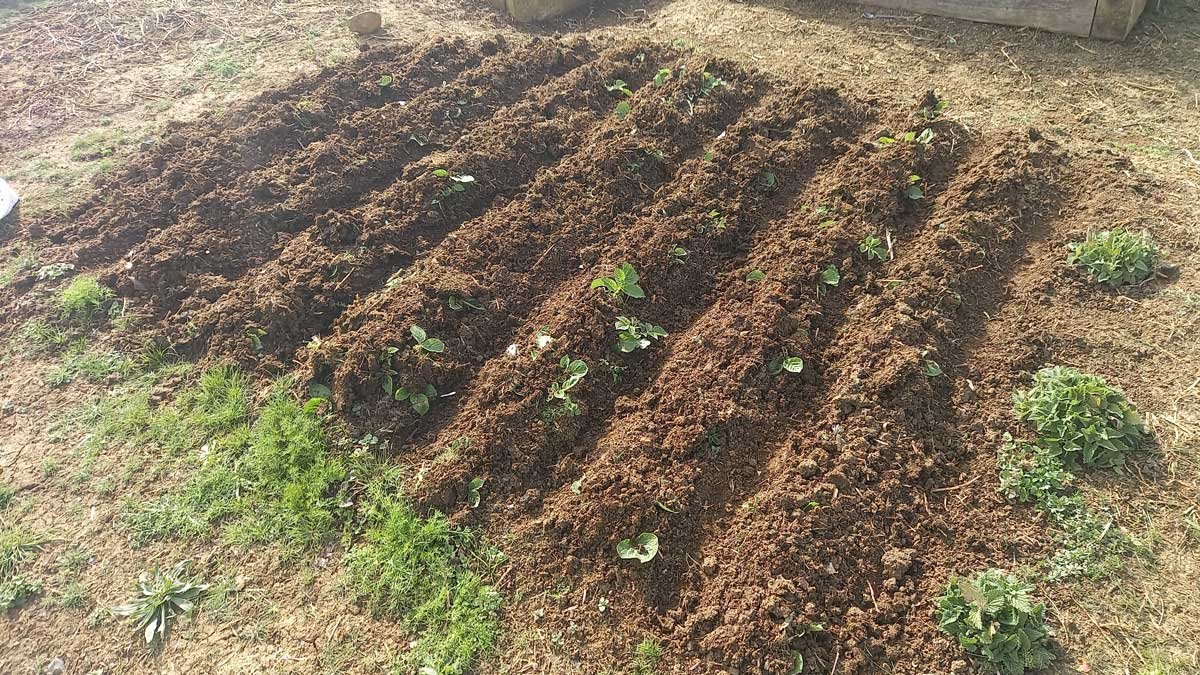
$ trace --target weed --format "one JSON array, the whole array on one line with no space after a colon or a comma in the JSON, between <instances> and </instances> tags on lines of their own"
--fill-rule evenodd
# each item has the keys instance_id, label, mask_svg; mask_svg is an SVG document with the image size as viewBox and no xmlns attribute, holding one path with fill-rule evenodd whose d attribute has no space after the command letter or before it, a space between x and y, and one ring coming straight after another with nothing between
<instances>
[{"instance_id":1,"label":"weed","mask_svg":"<svg viewBox=\"0 0 1200 675\"><path fill-rule=\"evenodd\" d=\"M937 100L934 104L929 106L925 106L920 109L921 115L926 119L931 121L940 117L948 107L949 103L945 100Z\"/></svg>"},{"instance_id":2,"label":"weed","mask_svg":"<svg viewBox=\"0 0 1200 675\"><path fill-rule=\"evenodd\" d=\"M128 144L132 141L125 132L107 125L82 133L74 139L70 147L70 158L77 162L88 162L110 158L123 146Z\"/></svg>"},{"instance_id":3,"label":"weed","mask_svg":"<svg viewBox=\"0 0 1200 675\"><path fill-rule=\"evenodd\" d=\"M23 345L27 353L37 353L56 349L66 344L67 336L65 332L54 326L42 318L36 318L23 323L17 333L17 339Z\"/></svg>"},{"instance_id":4,"label":"weed","mask_svg":"<svg viewBox=\"0 0 1200 675\"><path fill-rule=\"evenodd\" d=\"M618 345L620 352L627 353L649 347L653 341L667 336L667 332L660 326L644 322L634 317L619 316L613 326L619 331L618 338Z\"/></svg>"},{"instance_id":5,"label":"weed","mask_svg":"<svg viewBox=\"0 0 1200 675\"><path fill-rule=\"evenodd\" d=\"M753 269L746 275L745 280L748 282L755 283L763 280L766 278L766 274L760 269Z\"/></svg>"},{"instance_id":6,"label":"weed","mask_svg":"<svg viewBox=\"0 0 1200 675\"><path fill-rule=\"evenodd\" d=\"M76 277L59 294L58 303L61 316L66 320L80 324L88 324L99 314L108 308L114 298L114 294L112 290L100 284L96 279L89 277Z\"/></svg>"},{"instance_id":7,"label":"weed","mask_svg":"<svg viewBox=\"0 0 1200 675\"><path fill-rule=\"evenodd\" d=\"M440 180L441 186L436 192L431 201L432 205L439 206L465 191L467 187L475 182L475 177L465 174L457 174L443 168L433 169L432 174Z\"/></svg>"},{"instance_id":8,"label":"weed","mask_svg":"<svg viewBox=\"0 0 1200 675\"><path fill-rule=\"evenodd\" d=\"M13 282L20 273L32 270L38 267L39 261L39 253L36 248L28 247L21 250L0 269L0 287L6 286Z\"/></svg>"},{"instance_id":9,"label":"weed","mask_svg":"<svg viewBox=\"0 0 1200 675\"><path fill-rule=\"evenodd\" d=\"M1047 562L1050 580L1078 577L1099 578L1119 569L1122 555L1142 552L1140 548L1122 529L1113 526L1112 518L1105 518L1088 507L1080 494L1070 492L1075 477L1066 469L1060 456L1045 448L1027 444L1017 444L1008 435L998 454L1000 491L1010 502L1034 504L1043 511L1052 525L1059 530L1060 550Z\"/></svg>"},{"instance_id":10,"label":"weed","mask_svg":"<svg viewBox=\"0 0 1200 675\"><path fill-rule=\"evenodd\" d=\"M990 569L975 576L971 580L952 578L948 587L938 601L940 613L939 628L953 636L968 653L982 658L1003 675L1022 675L1027 668L1037 669L1046 666L1054 657L1048 646L1048 632L1044 624L1044 605L1031 600L1032 586L1000 570Z\"/></svg>"},{"instance_id":11,"label":"weed","mask_svg":"<svg viewBox=\"0 0 1200 675\"><path fill-rule=\"evenodd\" d=\"M658 641L650 638L646 638L636 646L633 665L633 671L635 675L655 675L663 653L661 645Z\"/></svg>"},{"instance_id":12,"label":"weed","mask_svg":"<svg viewBox=\"0 0 1200 675\"><path fill-rule=\"evenodd\" d=\"M1159 255L1157 247L1146 232L1135 234L1119 228L1089 234L1083 242L1071 242L1067 260L1068 264L1084 267L1093 281L1112 288L1139 283L1153 275Z\"/></svg>"},{"instance_id":13,"label":"weed","mask_svg":"<svg viewBox=\"0 0 1200 675\"><path fill-rule=\"evenodd\" d=\"M245 329L244 333L251 348L256 353L261 353L264 347L263 340L268 334L266 330L258 327L250 326Z\"/></svg>"},{"instance_id":14,"label":"weed","mask_svg":"<svg viewBox=\"0 0 1200 675\"><path fill-rule=\"evenodd\" d=\"M622 559L635 559L644 564L654 559L659 551L659 541L657 535L647 532L643 532L633 538L621 540L616 546L618 557Z\"/></svg>"},{"instance_id":15,"label":"weed","mask_svg":"<svg viewBox=\"0 0 1200 675\"><path fill-rule=\"evenodd\" d=\"M18 491L16 487L8 484L0 484L0 511L7 509L13 502Z\"/></svg>"},{"instance_id":16,"label":"weed","mask_svg":"<svg viewBox=\"0 0 1200 675\"><path fill-rule=\"evenodd\" d=\"M658 87L662 86L672 77L672 71L667 68L660 68L653 79L653 84Z\"/></svg>"},{"instance_id":17,"label":"weed","mask_svg":"<svg viewBox=\"0 0 1200 675\"><path fill-rule=\"evenodd\" d=\"M669 252L670 260L670 264L685 264L688 256L688 251L681 246L676 245L671 248Z\"/></svg>"},{"instance_id":18,"label":"weed","mask_svg":"<svg viewBox=\"0 0 1200 675\"><path fill-rule=\"evenodd\" d=\"M468 533L452 528L444 516L436 512L425 518L419 517L409 505L393 497L378 493L369 501L366 540L345 555L347 585L352 594L375 614L397 617L421 636L404 658L406 673L418 669L422 673L460 673L466 671L478 655L489 652L494 646L499 628L497 612L500 602L499 594L476 574L455 562L459 548L471 545Z\"/></svg>"},{"instance_id":19,"label":"weed","mask_svg":"<svg viewBox=\"0 0 1200 675\"><path fill-rule=\"evenodd\" d=\"M874 259L880 261L886 260L888 256L888 250L881 239L877 236L872 234L864 238L860 243L858 248L860 252L864 253L868 260Z\"/></svg>"},{"instance_id":20,"label":"weed","mask_svg":"<svg viewBox=\"0 0 1200 675\"><path fill-rule=\"evenodd\" d=\"M115 615L133 618L148 645L165 640L169 624L173 619L190 611L199 597L209 586L185 577L188 561L181 561L172 570L164 571L157 567L140 573L135 596L130 602L109 609Z\"/></svg>"},{"instance_id":21,"label":"weed","mask_svg":"<svg viewBox=\"0 0 1200 675\"><path fill-rule=\"evenodd\" d=\"M410 329L410 333L415 343L413 349L418 353L441 353L445 351L445 345L443 341L437 338L428 337L426 331L419 326L413 325Z\"/></svg>"},{"instance_id":22,"label":"weed","mask_svg":"<svg viewBox=\"0 0 1200 675\"><path fill-rule=\"evenodd\" d=\"M77 581L71 581L64 585L60 593L57 601L59 605L65 608L76 609L84 607L87 604L88 596L86 587Z\"/></svg>"},{"instance_id":23,"label":"weed","mask_svg":"<svg viewBox=\"0 0 1200 675\"><path fill-rule=\"evenodd\" d=\"M826 267L820 274L820 280L822 284L829 286L837 286L840 282L841 277L839 270L832 264Z\"/></svg>"},{"instance_id":24,"label":"weed","mask_svg":"<svg viewBox=\"0 0 1200 675\"><path fill-rule=\"evenodd\" d=\"M631 111L631 106L629 102L625 100L618 102L614 108L614 113L619 120L624 120Z\"/></svg>"},{"instance_id":25,"label":"weed","mask_svg":"<svg viewBox=\"0 0 1200 675\"><path fill-rule=\"evenodd\" d=\"M580 410L578 406L573 400L569 393L588 373L588 364L580 359L573 360L565 354L560 360L559 365L565 375L564 379L551 384L549 390L547 401L559 400L561 404L556 416L566 415L571 416L576 416L580 414Z\"/></svg>"},{"instance_id":26,"label":"weed","mask_svg":"<svg viewBox=\"0 0 1200 675\"><path fill-rule=\"evenodd\" d=\"M46 265L39 268L36 273L35 276L38 281L56 280L65 276L75 269L74 264L58 262Z\"/></svg>"},{"instance_id":27,"label":"weed","mask_svg":"<svg viewBox=\"0 0 1200 675\"><path fill-rule=\"evenodd\" d=\"M613 298L619 300L623 297L640 299L645 297L644 291L638 284L639 276L635 269L630 263L626 262L615 269L612 277L600 277L593 280L589 287L593 289L600 288L610 293Z\"/></svg>"},{"instance_id":28,"label":"weed","mask_svg":"<svg viewBox=\"0 0 1200 675\"><path fill-rule=\"evenodd\" d=\"M59 558L57 562L60 571L65 575L72 577L78 577L88 565L92 563L93 558L92 554L86 549L78 545L73 545L66 550Z\"/></svg>"},{"instance_id":29,"label":"weed","mask_svg":"<svg viewBox=\"0 0 1200 675\"><path fill-rule=\"evenodd\" d=\"M933 378L943 375L944 371L938 362L932 359L926 358L922 364L922 370L926 376Z\"/></svg>"},{"instance_id":30,"label":"weed","mask_svg":"<svg viewBox=\"0 0 1200 675\"><path fill-rule=\"evenodd\" d=\"M1014 408L1019 418L1032 423L1038 434L1038 443L1054 456L1060 457L1069 465L1078 463L1086 466L1111 467L1122 465L1127 454L1140 446L1146 433L1142 421L1121 391L1110 386L1101 377L1083 373L1071 367L1045 368L1034 375L1032 388L1014 395Z\"/></svg>"},{"instance_id":31,"label":"weed","mask_svg":"<svg viewBox=\"0 0 1200 675\"><path fill-rule=\"evenodd\" d=\"M41 584L20 575L8 578L0 579L0 612L19 607L35 596L39 595L42 591Z\"/></svg>"},{"instance_id":32,"label":"weed","mask_svg":"<svg viewBox=\"0 0 1200 675\"><path fill-rule=\"evenodd\" d=\"M0 580L5 580L14 577L19 571L21 566L40 552L47 539L43 536L25 528L7 528L0 531Z\"/></svg>"}]
</instances>

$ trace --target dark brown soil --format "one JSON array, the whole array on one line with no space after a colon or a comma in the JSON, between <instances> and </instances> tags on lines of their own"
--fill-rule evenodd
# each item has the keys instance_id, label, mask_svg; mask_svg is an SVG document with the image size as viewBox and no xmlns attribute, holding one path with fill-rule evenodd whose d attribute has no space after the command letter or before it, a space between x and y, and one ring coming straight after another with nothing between
<instances>
[{"instance_id":1,"label":"dark brown soil","mask_svg":"<svg viewBox=\"0 0 1200 675\"><path fill-rule=\"evenodd\" d=\"M336 406L353 426L390 437L398 462L415 467L412 489L418 499L486 532L513 560L503 579L508 630L559 633L577 671L597 672L650 633L667 646L663 672L785 673L799 651L812 672L944 672L962 653L935 628L931 601L951 574L1038 555L1029 514L998 503L989 480L971 484L993 453L986 421L1018 372L1041 364L1036 345L998 357L972 351L1029 249L1072 211L1084 166L1032 131L986 140L910 109L891 109L815 83L784 83L728 62L648 44L603 45L538 39L519 45L440 40L410 51L378 51L198 124L177 127L64 221L26 224L49 241L42 260L70 262L113 286L161 340L194 357L234 360L268 374L298 369L310 383L330 386ZM592 370L573 393L583 414L546 423L547 391L562 355L585 359ZM391 347L397 384L432 385L442 394L423 418L384 395L382 355ZM662 325L671 335L643 352L619 354L612 322L623 313ZM638 269L647 298L614 302L588 284L625 261ZM616 559L615 543L643 531L657 532L663 549L650 565ZM466 190L437 204L437 168L475 177ZM420 358L410 348L413 324L446 341L446 353ZM857 246L870 233L890 241L892 259L870 262ZM475 475L487 479L482 508L465 510L462 487ZM803 373L771 375L766 364L784 352L804 358ZM875 142L928 128L937 134L931 144ZM450 309L450 295L473 298L483 309ZM530 357L539 331L554 337L539 358ZM911 175L921 176L922 199L905 196ZM699 96L706 71L726 84ZM830 264L841 272L836 287L819 282ZM630 99L605 87L619 78L634 92ZM566 590L543 617L547 591ZM675 76L655 86L658 69L671 68ZM465 437L471 444L448 455L451 441ZM21 293L36 283L27 275L13 285ZM613 110L625 99L632 110L623 120ZM6 313L9 329L24 313Z\"/></svg>"}]
</instances>

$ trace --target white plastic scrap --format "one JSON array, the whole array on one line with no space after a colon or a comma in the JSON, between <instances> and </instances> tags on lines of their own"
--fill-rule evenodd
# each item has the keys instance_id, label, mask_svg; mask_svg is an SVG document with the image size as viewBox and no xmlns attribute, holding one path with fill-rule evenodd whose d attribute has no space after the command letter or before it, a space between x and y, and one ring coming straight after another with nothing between
<instances>
[{"instance_id":1,"label":"white plastic scrap","mask_svg":"<svg viewBox=\"0 0 1200 675\"><path fill-rule=\"evenodd\" d=\"M0 178L0 220L8 216L8 215L19 201L20 197L3 178Z\"/></svg>"}]
</instances>

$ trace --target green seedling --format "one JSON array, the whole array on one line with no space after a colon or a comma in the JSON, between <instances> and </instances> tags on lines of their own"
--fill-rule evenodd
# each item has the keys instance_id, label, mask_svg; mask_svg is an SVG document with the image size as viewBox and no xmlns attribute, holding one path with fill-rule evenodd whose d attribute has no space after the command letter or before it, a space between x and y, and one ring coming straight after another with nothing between
<instances>
[{"instance_id":1,"label":"green seedling","mask_svg":"<svg viewBox=\"0 0 1200 675\"><path fill-rule=\"evenodd\" d=\"M415 343L412 349L418 353L443 353L445 350L445 345L443 341L437 338L428 337L426 331L419 326L414 325L410 327L410 333Z\"/></svg>"},{"instance_id":2,"label":"green seedling","mask_svg":"<svg viewBox=\"0 0 1200 675\"><path fill-rule=\"evenodd\" d=\"M669 252L671 264L685 264L688 256L688 251L681 246L673 246Z\"/></svg>"},{"instance_id":3,"label":"green seedling","mask_svg":"<svg viewBox=\"0 0 1200 675\"><path fill-rule=\"evenodd\" d=\"M880 261L886 260L888 256L888 250L883 241L877 235L869 235L860 242L859 247L860 252L864 253L868 260L874 259Z\"/></svg>"},{"instance_id":4,"label":"green seedling","mask_svg":"<svg viewBox=\"0 0 1200 675\"><path fill-rule=\"evenodd\" d=\"M804 366L804 362L802 358L781 354L773 359L768 365L768 372L773 375L777 375L786 372L795 374L802 372Z\"/></svg>"},{"instance_id":5,"label":"green seedling","mask_svg":"<svg viewBox=\"0 0 1200 675\"><path fill-rule=\"evenodd\" d=\"M565 379L551 384L549 390L548 401L557 400L561 402L563 412L569 416L576 416L580 414L580 410L578 406L573 400L569 393L588 373L588 365L581 359L573 360L565 354L560 360L559 364L565 375Z\"/></svg>"},{"instance_id":6,"label":"green seedling","mask_svg":"<svg viewBox=\"0 0 1200 675\"><path fill-rule=\"evenodd\" d=\"M926 146L932 143L937 134L930 128L927 128L918 134L912 131L906 132L898 137L882 136L876 141L881 145L889 145L897 143L915 143Z\"/></svg>"},{"instance_id":7,"label":"green seedling","mask_svg":"<svg viewBox=\"0 0 1200 675\"><path fill-rule=\"evenodd\" d=\"M931 106L925 106L920 109L921 115L926 119L931 121L940 117L948 107L949 103L945 100L937 100L935 104Z\"/></svg>"},{"instance_id":8,"label":"green seedling","mask_svg":"<svg viewBox=\"0 0 1200 675\"><path fill-rule=\"evenodd\" d=\"M431 401L437 398L438 394L436 389L431 385L427 384L422 391L411 390L406 387L400 387L396 389L393 396L396 401L408 401L414 412L422 416L428 413Z\"/></svg>"},{"instance_id":9,"label":"green seedling","mask_svg":"<svg viewBox=\"0 0 1200 675\"><path fill-rule=\"evenodd\" d=\"M749 272L745 277L746 281L754 283L764 280L766 277L765 273L759 269L754 269Z\"/></svg>"},{"instance_id":10,"label":"green seedling","mask_svg":"<svg viewBox=\"0 0 1200 675\"><path fill-rule=\"evenodd\" d=\"M720 231L724 231L726 227L726 217L719 209L712 209L705 215L705 224L701 227L702 231L707 231L711 230Z\"/></svg>"},{"instance_id":11,"label":"green seedling","mask_svg":"<svg viewBox=\"0 0 1200 675\"><path fill-rule=\"evenodd\" d=\"M459 194L465 192L468 186L475 182L475 177L465 174L456 174L442 168L432 170L434 176L442 180L442 184L431 201L432 205L440 205Z\"/></svg>"},{"instance_id":12,"label":"green seedling","mask_svg":"<svg viewBox=\"0 0 1200 675\"><path fill-rule=\"evenodd\" d=\"M911 200L917 200L921 199L925 196L923 190L920 186L922 179L919 175L914 174L910 174L907 179L908 185L904 191L904 195Z\"/></svg>"},{"instance_id":13,"label":"green seedling","mask_svg":"<svg viewBox=\"0 0 1200 675\"><path fill-rule=\"evenodd\" d=\"M393 76L389 75L383 75L378 79L376 83L378 87L385 88L389 87L393 84L394 80Z\"/></svg>"},{"instance_id":14,"label":"green seedling","mask_svg":"<svg viewBox=\"0 0 1200 675\"><path fill-rule=\"evenodd\" d=\"M633 93L624 80L616 79L611 82L604 85L607 92L619 92L628 97L632 97Z\"/></svg>"},{"instance_id":15,"label":"green seedling","mask_svg":"<svg viewBox=\"0 0 1200 675\"><path fill-rule=\"evenodd\" d=\"M114 615L134 618L147 644L165 640L169 623L175 618L190 611L201 594L208 588L207 584L198 583L184 576L189 561L181 561L170 572L155 568L140 575L137 585L137 595L130 602L110 608Z\"/></svg>"},{"instance_id":16,"label":"green seedling","mask_svg":"<svg viewBox=\"0 0 1200 675\"><path fill-rule=\"evenodd\" d=\"M481 502L481 496L480 492L485 482L483 478L475 477L468 483L467 490L467 501L468 507L473 509L478 507Z\"/></svg>"},{"instance_id":17,"label":"green seedling","mask_svg":"<svg viewBox=\"0 0 1200 675\"><path fill-rule=\"evenodd\" d=\"M698 89L686 93L685 96L688 106L689 114L694 114L694 110L695 104L704 98L709 96L718 88L726 86L727 82L707 71L703 71L700 84Z\"/></svg>"},{"instance_id":18,"label":"green seedling","mask_svg":"<svg viewBox=\"0 0 1200 675\"><path fill-rule=\"evenodd\" d=\"M1071 242L1067 263L1085 268L1092 280L1112 288L1140 283L1153 275L1159 255L1157 247L1146 232L1135 234L1119 228L1089 234L1083 242Z\"/></svg>"},{"instance_id":19,"label":"green seedling","mask_svg":"<svg viewBox=\"0 0 1200 675\"><path fill-rule=\"evenodd\" d=\"M619 331L618 340L618 345L621 352L626 353L649 347L653 341L667 336L667 332L660 326L644 322L634 317L619 316L613 326Z\"/></svg>"},{"instance_id":20,"label":"green seedling","mask_svg":"<svg viewBox=\"0 0 1200 675\"><path fill-rule=\"evenodd\" d=\"M635 559L644 564L655 558L659 550L659 541L657 535L648 532L644 532L631 539L624 539L617 544L616 549L618 556L622 559Z\"/></svg>"},{"instance_id":21,"label":"green seedling","mask_svg":"<svg viewBox=\"0 0 1200 675\"><path fill-rule=\"evenodd\" d=\"M943 373L941 366L935 361L931 359L925 359L922 366L923 373L931 378L941 376Z\"/></svg>"},{"instance_id":22,"label":"green seedling","mask_svg":"<svg viewBox=\"0 0 1200 675\"><path fill-rule=\"evenodd\" d=\"M772 192L777 189L779 181L777 174L773 170L766 169L761 172L757 180L760 188L764 192Z\"/></svg>"},{"instance_id":23,"label":"green seedling","mask_svg":"<svg viewBox=\"0 0 1200 675\"><path fill-rule=\"evenodd\" d=\"M631 111L631 104L627 101L621 101L614 107L614 113L619 120L623 120L628 116Z\"/></svg>"},{"instance_id":24,"label":"green seedling","mask_svg":"<svg viewBox=\"0 0 1200 675\"><path fill-rule=\"evenodd\" d=\"M1085 466L1112 467L1122 465L1127 454L1140 447L1146 434L1144 423L1121 391L1111 386L1101 377L1083 373L1071 367L1054 367L1041 370L1034 376L1033 385L1029 390L1016 393L1013 406L1019 418L1033 424L1037 432L1039 445L1068 464L1078 463Z\"/></svg>"},{"instance_id":25,"label":"green seedling","mask_svg":"<svg viewBox=\"0 0 1200 675\"><path fill-rule=\"evenodd\" d=\"M245 331L245 336L253 351L257 353L262 352L263 348L262 338L267 335L267 331L257 327L248 327Z\"/></svg>"},{"instance_id":26,"label":"green seedling","mask_svg":"<svg viewBox=\"0 0 1200 675\"><path fill-rule=\"evenodd\" d=\"M631 264L626 262L615 269L612 277L600 277L592 281L590 288L594 289L599 288L603 289L611 294L613 298L619 300L623 297L639 299L646 297L643 290L638 284L639 275Z\"/></svg>"},{"instance_id":27,"label":"green seedling","mask_svg":"<svg viewBox=\"0 0 1200 675\"><path fill-rule=\"evenodd\" d=\"M672 76L672 71L667 68L660 68L653 79L653 85L660 87L664 85Z\"/></svg>"},{"instance_id":28,"label":"green seedling","mask_svg":"<svg viewBox=\"0 0 1200 675\"><path fill-rule=\"evenodd\" d=\"M826 267L820 274L820 280L822 284L829 286L837 286L840 282L841 277L837 267L831 264Z\"/></svg>"},{"instance_id":29,"label":"green seedling","mask_svg":"<svg viewBox=\"0 0 1200 675\"><path fill-rule=\"evenodd\" d=\"M968 653L981 658L1002 675L1022 675L1026 669L1042 668L1051 662L1055 656L1048 646L1049 635L1044 623L1045 605L1032 601L1032 586L1000 570L990 569L969 580L954 578L937 602L940 613L939 628L954 637Z\"/></svg>"},{"instance_id":30,"label":"green seedling","mask_svg":"<svg viewBox=\"0 0 1200 675\"><path fill-rule=\"evenodd\" d=\"M483 306L476 300L468 296L459 296L451 294L448 297L447 303L450 309L456 311L460 311L466 308L471 308L477 310L483 310Z\"/></svg>"}]
</instances>

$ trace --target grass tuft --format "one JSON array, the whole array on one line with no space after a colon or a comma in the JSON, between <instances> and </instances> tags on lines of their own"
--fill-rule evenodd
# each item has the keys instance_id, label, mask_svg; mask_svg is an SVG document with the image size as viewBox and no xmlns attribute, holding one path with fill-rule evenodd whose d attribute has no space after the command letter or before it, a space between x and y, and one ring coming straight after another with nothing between
<instances>
[{"instance_id":1,"label":"grass tuft","mask_svg":"<svg viewBox=\"0 0 1200 675\"><path fill-rule=\"evenodd\" d=\"M62 318L68 321L85 325L91 323L97 316L106 311L114 298L114 294L112 290L102 285L93 277L75 277L66 287L61 290L58 299L58 304Z\"/></svg>"}]
</instances>

